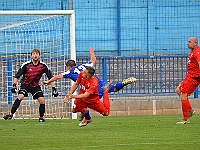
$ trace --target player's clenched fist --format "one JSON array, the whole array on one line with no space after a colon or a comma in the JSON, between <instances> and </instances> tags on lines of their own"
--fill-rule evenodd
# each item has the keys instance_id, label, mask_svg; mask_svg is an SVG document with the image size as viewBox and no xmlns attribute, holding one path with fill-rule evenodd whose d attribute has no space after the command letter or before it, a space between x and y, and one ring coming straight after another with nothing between
<instances>
[{"instance_id":1,"label":"player's clenched fist","mask_svg":"<svg viewBox=\"0 0 200 150\"><path fill-rule=\"evenodd\" d=\"M15 83L14 83L12 88L11 91L13 93L17 93L17 88Z\"/></svg>"},{"instance_id":2,"label":"player's clenched fist","mask_svg":"<svg viewBox=\"0 0 200 150\"><path fill-rule=\"evenodd\" d=\"M59 95L55 87L52 87L52 95L53 97L57 97Z\"/></svg>"}]
</instances>

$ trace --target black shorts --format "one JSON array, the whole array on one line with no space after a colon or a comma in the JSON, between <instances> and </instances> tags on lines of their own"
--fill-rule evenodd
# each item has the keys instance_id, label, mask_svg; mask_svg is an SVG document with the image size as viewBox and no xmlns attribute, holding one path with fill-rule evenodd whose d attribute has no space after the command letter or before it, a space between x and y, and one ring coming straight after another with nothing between
<instances>
[{"instance_id":1,"label":"black shorts","mask_svg":"<svg viewBox=\"0 0 200 150\"><path fill-rule=\"evenodd\" d=\"M40 86L38 86L33 88L26 86L28 85L22 84L20 87L20 89L18 93L19 94L23 94L26 98L28 95L28 93L31 93L33 97L33 99L38 99L40 97L44 97L43 93Z\"/></svg>"}]
</instances>

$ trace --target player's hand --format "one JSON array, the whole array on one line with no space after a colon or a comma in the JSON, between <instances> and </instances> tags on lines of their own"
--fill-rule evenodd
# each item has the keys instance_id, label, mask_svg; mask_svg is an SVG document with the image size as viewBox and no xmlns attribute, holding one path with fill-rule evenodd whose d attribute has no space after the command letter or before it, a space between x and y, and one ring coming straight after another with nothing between
<instances>
[{"instance_id":1,"label":"player's hand","mask_svg":"<svg viewBox=\"0 0 200 150\"><path fill-rule=\"evenodd\" d=\"M51 84L47 82L49 81L44 81L40 83L44 86L45 84L45 86Z\"/></svg>"},{"instance_id":2,"label":"player's hand","mask_svg":"<svg viewBox=\"0 0 200 150\"><path fill-rule=\"evenodd\" d=\"M53 97L57 97L59 95L55 87L52 87L52 95Z\"/></svg>"},{"instance_id":3,"label":"player's hand","mask_svg":"<svg viewBox=\"0 0 200 150\"><path fill-rule=\"evenodd\" d=\"M13 93L17 93L17 90L16 83L14 83L12 88L11 91Z\"/></svg>"},{"instance_id":4,"label":"player's hand","mask_svg":"<svg viewBox=\"0 0 200 150\"><path fill-rule=\"evenodd\" d=\"M17 93L17 88L15 87L14 86L11 90L12 93Z\"/></svg>"},{"instance_id":5,"label":"player's hand","mask_svg":"<svg viewBox=\"0 0 200 150\"><path fill-rule=\"evenodd\" d=\"M69 102L72 98L70 95L66 95L64 99L63 100L64 103Z\"/></svg>"},{"instance_id":6,"label":"player's hand","mask_svg":"<svg viewBox=\"0 0 200 150\"><path fill-rule=\"evenodd\" d=\"M89 53L91 53L89 54L94 53L94 49L93 48L89 48Z\"/></svg>"}]
</instances>

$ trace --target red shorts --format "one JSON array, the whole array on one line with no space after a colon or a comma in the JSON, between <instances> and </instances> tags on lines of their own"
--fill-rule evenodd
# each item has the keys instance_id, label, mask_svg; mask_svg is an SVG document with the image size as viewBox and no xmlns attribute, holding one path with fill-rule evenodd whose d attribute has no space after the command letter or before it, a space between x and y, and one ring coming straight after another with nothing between
<instances>
[{"instance_id":1,"label":"red shorts","mask_svg":"<svg viewBox=\"0 0 200 150\"><path fill-rule=\"evenodd\" d=\"M96 111L103 115L103 114L107 114L108 112L108 111L105 107L103 102L100 101L99 96L97 96L91 99L75 99L74 104L72 110L73 108L73 112L81 112L82 109L87 108L87 107Z\"/></svg>"},{"instance_id":2,"label":"red shorts","mask_svg":"<svg viewBox=\"0 0 200 150\"><path fill-rule=\"evenodd\" d=\"M192 94L190 93L193 93L196 88L200 83L200 81L198 81L186 75L185 79L181 82L179 86L179 90L183 93L187 93L188 96Z\"/></svg>"}]
</instances>

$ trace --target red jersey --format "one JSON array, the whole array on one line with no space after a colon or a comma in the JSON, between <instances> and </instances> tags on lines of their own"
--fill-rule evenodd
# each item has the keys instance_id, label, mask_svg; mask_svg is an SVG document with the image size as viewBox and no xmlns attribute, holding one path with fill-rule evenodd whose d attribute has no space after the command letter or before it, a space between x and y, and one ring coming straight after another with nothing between
<instances>
[{"instance_id":1,"label":"red jersey","mask_svg":"<svg viewBox=\"0 0 200 150\"><path fill-rule=\"evenodd\" d=\"M80 84L80 94L84 94L86 92L90 93L90 96L88 98L92 97L97 95L98 97L98 81L96 77L95 76L91 78L88 80L84 77L83 76L83 72L81 72L78 76L77 80L75 81Z\"/></svg>"},{"instance_id":2,"label":"red jersey","mask_svg":"<svg viewBox=\"0 0 200 150\"><path fill-rule=\"evenodd\" d=\"M199 46L191 50L190 54L188 56L188 61L187 68L188 66L188 71L187 75L192 78L196 77L200 77L200 73L199 66L198 62L200 62L200 48Z\"/></svg>"}]
</instances>

